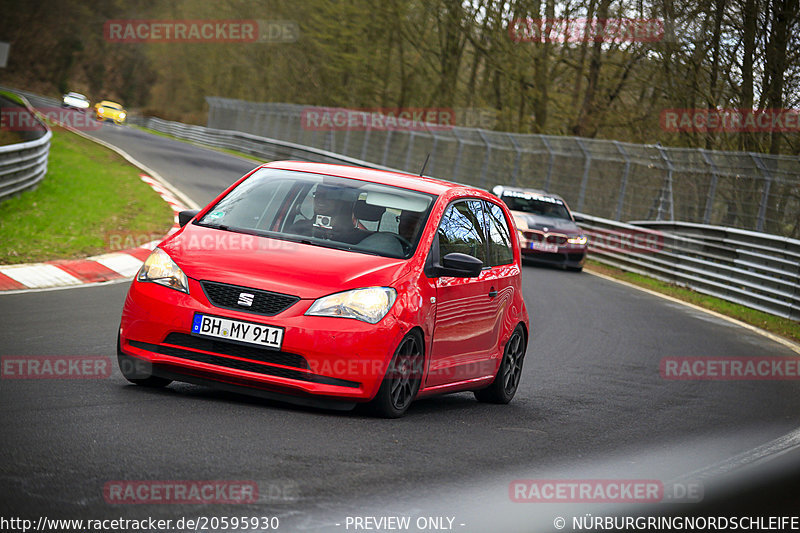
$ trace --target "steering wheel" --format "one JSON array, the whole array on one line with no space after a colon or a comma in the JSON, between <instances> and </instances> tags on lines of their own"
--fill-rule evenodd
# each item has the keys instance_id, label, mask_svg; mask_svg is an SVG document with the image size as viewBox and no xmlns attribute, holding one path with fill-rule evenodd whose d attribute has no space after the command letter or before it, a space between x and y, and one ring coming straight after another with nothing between
<instances>
[{"instance_id":1,"label":"steering wheel","mask_svg":"<svg viewBox=\"0 0 800 533\"><path fill-rule=\"evenodd\" d=\"M406 252L407 253L413 248L413 244L401 235L392 233L393 236L398 239L403 247L405 253Z\"/></svg>"}]
</instances>

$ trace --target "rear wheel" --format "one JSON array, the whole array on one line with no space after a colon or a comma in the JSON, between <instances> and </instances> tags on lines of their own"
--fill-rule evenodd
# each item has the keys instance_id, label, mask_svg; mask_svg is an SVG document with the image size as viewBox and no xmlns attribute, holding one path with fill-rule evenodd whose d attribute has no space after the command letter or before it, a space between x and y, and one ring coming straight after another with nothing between
<instances>
[{"instance_id":1,"label":"rear wheel","mask_svg":"<svg viewBox=\"0 0 800 533\"><path fill-rule=\"evenodd\" d=\"M386 418L398 418L405 413L415 397L420 387L424 357L423 338L418 331L413 331L404 337L396 350L376 397L370 402L369 406L375 415Z\"/></svg>"},{"instance_id":2,"label":"rear wheel","mask_svg":"<svg viewBox=\"0 0 800 533\"><path fill-rule=\"evenodd\" d=\"M487 403L506 404L512 400L517 390L521 376L526 348L525 335L522 325L518 325L506 344L502 361L494 380L489 387L473 392L478 401Z\"/></svg>"},{"instance_id":3,"label":"rear wheel","mask_svg":"<svg viewBox=\"0 0 800 533\"><path fill-rule=\"evenodd\" d=\"M118 347L118 362L121 372L126 379L130 382L137 385L155 388L165 387L171 383L171 380L152 375L152 366L149 362L121 353L119 337L117 341Z\"/></svg>"}]
</instances>

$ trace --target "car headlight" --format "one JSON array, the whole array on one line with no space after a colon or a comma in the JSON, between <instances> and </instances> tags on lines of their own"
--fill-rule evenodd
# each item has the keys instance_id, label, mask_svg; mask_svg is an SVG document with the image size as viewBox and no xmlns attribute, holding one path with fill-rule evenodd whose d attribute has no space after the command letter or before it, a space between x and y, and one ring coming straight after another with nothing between
<instances>
[{"instance_id":1,"label":"car headlight","mask_svg":"<svg viewBox=\"0 0 800 533\"><path fill-rule=\"evenodd\" d=\"M388 313L396 299L396 290L390 287L369 287L334 294L317 299L311 306L305 314L311 316L319 316L349 318L360 320L372 324L376 324Z\"/></svg>"},{"instance_id":2,"label":"car headlight","mask_svg":"<svg viewBox=\"0 0 800 533\"><path fill-rule=\"evenodd\" d=\"M120 112L119 114L119 118L122 119L124 119L126 117L126 113L124 112Z\"/></svg>"},{"instance_id":3,"label":"car headlight","mask_svg":"<svg viewBox=\"0 0 800 533\"><path fill-rule=\"evenodd\" d=\"M168 254L159 248L156 247L144 263L137 276L137 280L141 282L154 282L182 292L189 293L187 277L174 261L170 258Z\"/></svg>"},{"instance_id":4,"label":"car headlight","mask_svg":"<svg viewBox=\"0 0 800 533\"><path fill-rule=\"evenodd\" d=\"M579 245L584 245L586 244L588 240L586 236L584 235L580 235L578 236L574 236L567 239L568 244Z\"/></svg>"}]
</instances>

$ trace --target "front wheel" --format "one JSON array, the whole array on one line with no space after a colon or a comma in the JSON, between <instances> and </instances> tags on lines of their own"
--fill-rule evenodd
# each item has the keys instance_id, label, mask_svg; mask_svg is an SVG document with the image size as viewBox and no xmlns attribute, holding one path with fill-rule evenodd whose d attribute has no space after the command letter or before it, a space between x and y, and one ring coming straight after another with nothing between
<instances>
[{"instance_id":1,"label":"front wheel","mask_svg":"<svg viewBox=\"0 0 800 533\"><path fill-rule=\"evenodd\" d=\"M375 415L385 418L399 418L405 413L415 397L421 384L422 366L424 359L424 350L422 336L418 331L413 331L404 337L397 348L378 392L369 405Z\"/></svg>"},{"instance_id":2,"label":"front wheel","mask_svg":"<svg viewBox=\"0 0 800 533\"><path fill-rule=\"evenodd\" d=\"M474 392L476 399L481 402L500 404L507 404L512 400L518 388L526 349L525 335L522 325L518 325L513 332L505 347L503 358L494 380L488 387Z\"/></svg>"}]
</instances>

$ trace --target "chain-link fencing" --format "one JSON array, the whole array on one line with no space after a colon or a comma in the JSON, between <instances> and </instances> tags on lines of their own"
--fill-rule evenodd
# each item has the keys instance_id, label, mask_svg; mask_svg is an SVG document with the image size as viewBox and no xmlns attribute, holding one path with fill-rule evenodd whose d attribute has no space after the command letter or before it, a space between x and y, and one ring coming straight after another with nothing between
<instances>
[{"instance_id":1,"label":"chain-link fencing","mask_svg":"<svg viewBox=\"0 0 800 533\"><path fill-rule=\"evenodd\" d=\"M727 152L645 145L574 137L510 133L481 129L421 123L409 128L370 127L377 121L361 120L341 126L309 127L307 113L322 109L293 104L257 103L208 96L208 127L243 132L317 148L388 167L419 173L429 153L426 175L489 188L498 184L537 188L561 194L574 210L614 220L669 220L726 226L800 238L800 158L741 152ZM370 113L362 110L342 110L351 117Z\"/></svg>"}]
</instances>

